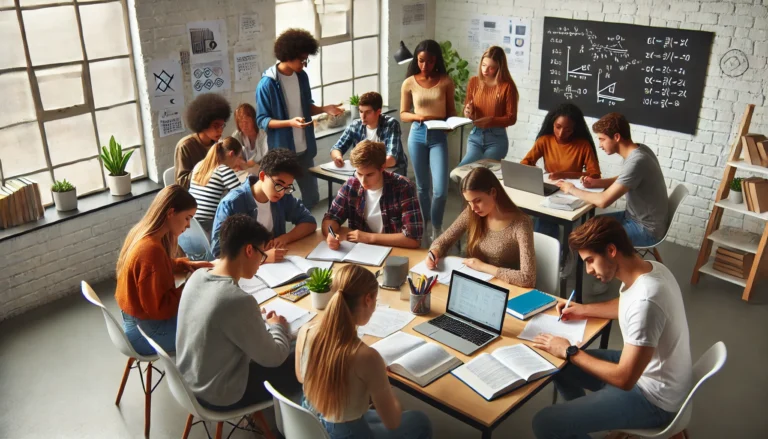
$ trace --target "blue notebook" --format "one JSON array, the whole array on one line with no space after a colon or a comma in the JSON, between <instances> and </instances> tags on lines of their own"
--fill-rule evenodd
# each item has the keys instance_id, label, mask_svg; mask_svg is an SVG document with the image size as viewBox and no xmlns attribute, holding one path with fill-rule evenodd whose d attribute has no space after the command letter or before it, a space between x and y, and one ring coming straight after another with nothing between
<instances>
[{"instance_id":1,"label":"blue notebook","mask_svg":"<svg viewBox=\"0 0 768 439\"><path fill-rule=\"evenodd\" d=\"M524 320L555 305L558 300L554 297L544 293L535 289L509 300L507 304L506 312L511 315L521 320Z\"/></svg>"}]
</instances>

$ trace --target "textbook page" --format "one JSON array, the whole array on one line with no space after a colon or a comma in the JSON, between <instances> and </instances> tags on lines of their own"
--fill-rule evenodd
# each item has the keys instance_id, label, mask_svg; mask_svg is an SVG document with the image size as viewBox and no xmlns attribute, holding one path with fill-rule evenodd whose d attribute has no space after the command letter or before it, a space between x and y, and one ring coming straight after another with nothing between
<instances>
[{"instance_id":1,"label":"textbook page","mask_svg":"<svg viewBox=\"0 0 768 439\"><path fill-rule=\"evenodd\" d=\"M502 393L506 389L515 387L524 384L525 380L519 376L494 357L486 353L482 353L471 361L453 371L454 375L486 399L490 400Z\"/></svg>"},{"instance_id":2,"label":"textbook page","mask_svg":"<svg viewBox=\"0 0 768 439\"><path fill-rule=\"evenodd\" d=\"M282 261L278 262L261 265L256 275L269 285L271 287L276 287L302 277L306 277L307 273L301 269L291 261L286 259Z\"/></svg>"},{"instance_id":3,"label":"textbook page","mask_svg":"<svg viewBox=\"0 0 768 439\"><path fill-rule=\"evenodd\" d=\"M391 251L392 247L381 246L362 243L357 243L342 260L356 263L364 265L379 266L383 264L384 260Z\"/></svg>"},{"instance_id":4,"label":"textbook page","mask_svg":"<svg viewBox=\"0 0 768 439\"><path fill-rule=\"evenodd\" d=\"M400 330L410 323L416 316L410 313L389 308L377 307L367 324L358 328L358 333L368 334L376 337L385 338Z\"/></svg>"},{"instance_id":5,"label":"textbook page","mask_svg":"<svg viewBox=\"0 0 768 439\"><path fill-rule=\"evenodd\" d=\"M320 168L327 171L346 175L351 176L355 173L356 168L352 167L350 160L344 160L344 166L338 168L333 161L320 165Z\"/></svg>"},{"instance_id":6,"label":"textbook page","mask_svg":"<svg viewBox=\"0 0 768 439\"><path fill-rule=\"evenodd\" d=\"M288 321L292 335L296 335L301 327L315 317L316 313L305 310L285 300L275 300L262 307L268 315L269 311L274 311L279 315L284 317Z\"/></svg>"},{"instance_id":7,"label":"textbook page","mask_svg":"<svg viewBox=\"0 0 768 439\"><path fill-rule=\"evenodd\" d=\"M245 292L255 298L260 305L275 296L276 296L276 292L270 288L260 279L256 277L248 279L241 278L238 282L239 287Z\"/></svg>"},{"instance_id":8,"label":"textbook page","mask_svg":"<svg viewBox=\"0 0 768 439\"><path fill-rule=\"evenodd\" d=\"M555 366L526 345L521 343L516 345L503 347L496 350L491 354L505 365L527 381L533 380L557 370Z\"/></svg>"},{"instance_id":9,"label":"textbook page","mask_svg":"<svg viewBox=\"0 0 768 439\"><path fill-rule=\"evenodd\" d=\"M538 335L546 333L565 338L570 341L573 345L577 345L583 341L587 320L558 321L558 315L540 314L536 314L527 324L518 337L518 338L531 341Z\"/></svg>"},{"instance_id":10,"label":"textbook page","mask_svg":"<svg viewBox=\"0 0 768 439\"><path fill-rule=\"evenodd\" d=\"M472 124L472 120L467 118L454 116L449 118L444 121L440 120L435 120L425 121L424 124L428 130L451 130L459 127L465 125Z\"/></svg>"},{"instance_id":11,"label":"textbook page","mask_svg":"<svg viewBox=\"0 0 768 439\"><path fill-rule=\"evenodd\" d=\"M354 247L356 244L348 241L341 241L339 250L330 250L326 241L321 241L312 251L307 257L307 259L311 259L325 261L336 261L341 262L344 258Z\"/></svg>"},{"instance_id":12,"label":"textbook page","mask_svg":"<svg viewBox=\"0 0 768 439\"><path fill-rule=\"evenodd\" d=\"M384 360L386 365L389 366L396 360L407 353L426 343L422 338L402 332L398 332L390 336L371 345L372 348L378 351Z\"/></svg>"},{"instance_id":13,"label":"textbook page","mask_svg":"<svg viewBox=\"0 0 768 439\"><path fill-rule=\"evenodd\" d=\"M289 255L284 257L285 260L289 261L299 268L303 272L309 275L311 271L317 268L324 269L329 269L333 266L333 261L315 261L309 260L299 256Z\"/></svg>"},{"instance_id":14,"label":"textbook page","mask_svg":"<svg viewBox=\"0 0 768 439\"><path fill-rule=\"evenodd\" d=\"M450 361L457 358L449 353L436 344L426 342L415 349L396 359L395 363L401 366L408 372L416 377L420 377L425 376L439 367Z\"/></svg>"},{"instance_id":15,"label":"textbook page","mask_svg":"<svg viewBox=\"0 0 768 439\"><path fill-rule=\"evenodd\" d=\"M439 259L435 270L428 269L424 260L409 270L417 274L423 274L428 277L434 275L438 275L438 282L445 285L449 285L452 271L456 270L473 277L485 281L489 280L494 276L489 274L478 271L465 266L463 262L464 258L450 256Z\"/></svg>"}]
</instances>

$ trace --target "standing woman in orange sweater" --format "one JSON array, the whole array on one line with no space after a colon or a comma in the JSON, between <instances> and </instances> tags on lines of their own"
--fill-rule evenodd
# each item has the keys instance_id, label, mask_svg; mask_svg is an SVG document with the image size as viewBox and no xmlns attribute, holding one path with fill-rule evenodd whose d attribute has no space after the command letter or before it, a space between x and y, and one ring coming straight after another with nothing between
<instances>
[{"instance_id":1,"label":"standing woman in orange sweater","mask_svg":"<svg viewBox=\"0 0 768 439\"><path fill-rule=\"evenodd\" d=\"M173 258L177 250L177 237L190 226L190 221L196 212L197 204L193 196L180 186L173 184L160 191L139 223L130 230L125 240L117 262L117 282L115 298L122 312L124 330L134 349L141 355L150 355L156 353L138 331L138 325L168 352L175 352L176 319L182 288L175 286L174 274L193 271L198 268L213 266L209 261L191 262L184 258Z\"/></svg>"},{"instance_id":2,"label":"standing woman in orange sweater","mask_svg":"<svg viewBox=\"0 0 768 439\"><path fill-rule=\"evenodd\" d=\"M464 116L473 120L474 126L470 133L467 143L467 151L459 166L474 162L483 159L501 160L507 155L509 144L506 128L516 123L519 94L508 68L506 56L503 49L497 46L492 46L483 53L478 70L478 75L471 78L468 83L464 111Z\"/></svg>"}]
</instances>

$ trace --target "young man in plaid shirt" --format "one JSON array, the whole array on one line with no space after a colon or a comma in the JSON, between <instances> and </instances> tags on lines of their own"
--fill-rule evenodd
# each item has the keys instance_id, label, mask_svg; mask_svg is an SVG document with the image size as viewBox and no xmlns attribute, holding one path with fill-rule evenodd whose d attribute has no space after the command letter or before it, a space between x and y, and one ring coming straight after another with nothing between
<instances>
[{"instance_id":1,"label":"young man in plaid shirt","mask_svg":"<svg viewBox=\"0 0 768 439\"><path fill-rule=\"evenodd\" d=\"M405 177L385 170L387 157L387 153L383 143L364 140L355 147L351 154L351 163L356 169L355 175L348 180L339 191L322 223L322 230L331 249L338 249L342 240L372 244L410 248L416 248L420 246L423 233L423 221L415 185ZM343 236L340 232L340 227L345 221L349 221L350 232ZM334 230L335 236L329 233L329 227Z\"/></svg>"},{"instance_id":2,"label":"young man in plaid shirt","mask_svg":"<svg viewBox=\"0 0 768 439\"><path fill-rule=\"evenodd\" d=\"M341 168L344 164L343 155L356 145L365 140L384 143L386 148L386 157L385 168L391 168L395 172L403 176L407 174L407 160L401 142L401 130L399 122L393 118L382 114L383 99L378 92L368 92L360 96L359 106L360 119L353 120L330 151L331 157L335 164Z\"/></svg>"}]
</instances>

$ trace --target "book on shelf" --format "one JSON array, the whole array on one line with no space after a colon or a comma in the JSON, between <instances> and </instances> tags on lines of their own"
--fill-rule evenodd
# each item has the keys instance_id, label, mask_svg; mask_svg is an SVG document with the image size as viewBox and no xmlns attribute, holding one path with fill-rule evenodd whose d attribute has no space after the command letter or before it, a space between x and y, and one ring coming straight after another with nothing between
<instances>
[{"instance_id":1,"label":"book on shelf","mask_svg":"<svg viewBox=\"0 0 768 439\"><path fill-rule=\"evenodd\" d=\"M768 140L762 140L756 142L756 147L763 167L768 167Z\"/></svg>"},{"instance_id":2,"label":"book on shelf","mask_svg":"<svg viewBox=\"0 0 768 439\"><path fill-rule=\"evenodd\" d=\"M746 279L749 275L749 270L739 269L728 265L724 265L716 261L713 264L713 268L717 271L733 276L743 279Z\"/></svg>"},{"instance_id":3,"label":"book on shelf","mask_svg":"<svg viewBox=\"0 0 768 439\"><path fill-rule=\"evenodd\" d=\"M768 180L757 177L750 177L742 180L742 191L747 209L756 213L763 213L768 211Z\"/></svg>"},{"instance_id":4,"label":"book on shelf","mask_svg":"<svg viewBox=\"0 0 768 439\"><path fill-rule=\"evenodd\" d=\"M455 117L450 117L444 121L442 120L433 120L425 121L424 124L428 130L451 130L455 129L464 125L472 124L472 120L467 118L453 116Z\"/></svg>"},{"instance_id":5,"label":"book on shelf","mask_svg":"<svg viewBox=\"0 0 768 439\"><path fill-rule=\"evenodd\" d=\"M440 346L413 335L399 331L371 345L371 347L379 352L391 372L402 376L424 387L462 364L461 360L446 351Z\"/></svg>"},{"instance_id":6,"label":"book on shelf","mask_svg":"<svg viewBox=\"0 0 768 439\"><path fill-rule=\"evenodd\" d=\"M741 137L742 147L744 157L744 161L750 164L758 166L764 166L760 154L757 143L766 140L766 137L760 134L755 134L751 133Z\"/></svg>"}]
</instances>

